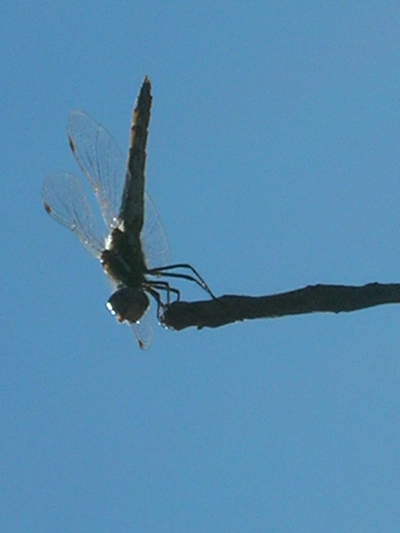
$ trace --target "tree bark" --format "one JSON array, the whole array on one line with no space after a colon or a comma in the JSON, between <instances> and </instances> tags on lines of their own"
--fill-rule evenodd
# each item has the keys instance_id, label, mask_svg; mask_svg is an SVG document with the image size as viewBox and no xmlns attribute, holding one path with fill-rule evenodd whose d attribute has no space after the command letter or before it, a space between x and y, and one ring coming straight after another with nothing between
<instances>
[{"instance_id":1,"label":"tree bark","mask_svg":"<svg viewBox=\"0 0 400 533\"><path fill-rule=\"evenodd\" d=\"M273 295L257 297L233 295L225 295L212 300L191 302L176 301L167 306L162 317L163 324L172 329L179 330L193 326L200 328L207 327L214 328L231 323L248 319L265 318L273 318L291 315L319 312L348 312L390 303L400 303L400 284L383 284L376 282L361 286L327 285L320 284L312 285L292 291Z\"/></svg>"}]
</instances>

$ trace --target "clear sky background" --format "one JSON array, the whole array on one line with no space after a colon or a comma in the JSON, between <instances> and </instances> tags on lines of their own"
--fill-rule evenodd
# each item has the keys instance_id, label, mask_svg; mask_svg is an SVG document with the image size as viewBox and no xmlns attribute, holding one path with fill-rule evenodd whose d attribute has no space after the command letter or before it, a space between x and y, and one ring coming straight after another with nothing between
<instances>
[{"instance_id":1,"label":"clear sky background","mask_svg":"<svg viewBox=\"0 0 400 533\"><path fill-rule=\"evenodd\" d=\"M265 1L143 2L117 0L92 2L5 2L0 7L1 78L0 91L1 122L2 292L0 395L0 531L5 532L338 532L399 532L400 515L400 307L391 305L338 316L318 314L241 323L214 330L172 332L156 326L153 346L141 353L130 328L118 325L104 306L111 290L99 264L85 252L73 235L47 217L41 204L41 182L46 175L56 171L79 172L67 145L66 124L70 109L81 108L109 129L125 153L132 107L145 73L151 78L154 96L148 148L147 185L168 234L173 260L193 263L217 294L265 295L319 283L400 282L400 5L398 1L332 2ZM180 285L183 299L203 299L205 294L186 283Z\"/></svg>"}]
</instances>

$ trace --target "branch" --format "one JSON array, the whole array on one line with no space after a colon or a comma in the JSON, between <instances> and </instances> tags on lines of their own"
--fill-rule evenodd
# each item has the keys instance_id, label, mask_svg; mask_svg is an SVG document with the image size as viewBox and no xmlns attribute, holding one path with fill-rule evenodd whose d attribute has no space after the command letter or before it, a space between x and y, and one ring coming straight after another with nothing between
<instances>
[{"instance_id":1,"label":"branch","mask_svg":"<svg viewBox=\"0 0 400 533\"><path fill-rule=\"evenodd\" d=\"M327 285L319 284L288 292L274 295L258 297L231 295L225 295L213 300L192 302L177 301L170 304L165 310L162 319L163 325L176 330L181 330L188 327L195 326L199 329L205 327L215 328L231 323L247 319L266 318L275 318L289 315L304 314L316 312L348 312L390 303L400 303L400 284L381 284L376 282L361 286Z\"/></svg>"}]
</instances>

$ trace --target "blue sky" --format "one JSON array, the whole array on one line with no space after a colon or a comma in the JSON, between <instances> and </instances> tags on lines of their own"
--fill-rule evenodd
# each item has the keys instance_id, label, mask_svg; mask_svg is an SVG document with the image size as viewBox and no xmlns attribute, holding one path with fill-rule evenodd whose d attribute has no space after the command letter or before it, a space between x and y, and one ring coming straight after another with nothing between
<instances>
[{"instance_id":1,"label":"blue sky","mask_svg":"<svg viewBox=\"0 0 400 533\"><path fill-rule=\"evenodd\" d=\"M111 290L99 266L70 234L46 215L41 204L42 178L55 171L79 172L67 145L66 124L69 110L80 107L107 128L125 153L132 107L145 73L152 80L154 96L148 148L147 183L168 235L173 261L193 263L216 294L265 295L317 283L399 282L400 196L400 9L397 1L335 2L144 2L114 0L94 2L3 2L0 11L1 73L1 165L3 310L1 324L2 350L0 380L1 531L236 532L397 532L400 518L400 311L398 306L384 306L346 315L314 315L241 323L214 330L173 332L157 327L152 348L141 353L129 328L118 325L104 306ZM183 299L205 298L197 288L181 284Z\"/></svg>"}]
</instances>

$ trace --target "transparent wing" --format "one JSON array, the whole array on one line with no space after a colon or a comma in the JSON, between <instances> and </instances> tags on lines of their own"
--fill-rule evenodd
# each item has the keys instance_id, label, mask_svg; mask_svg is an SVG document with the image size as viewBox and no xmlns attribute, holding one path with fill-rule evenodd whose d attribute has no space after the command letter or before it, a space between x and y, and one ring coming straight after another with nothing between
<instances>
[{"instance_id":1,"label":"transparent wing","mask_svg":"<svg viewBox=\"0 0 400 533\"><path fill-rule=\"evenodd\" d=\"M82 187L79 181L74 175L66 173L55 173L44 179L42 191L42 197L45 209L54 219L72 231L77 237L86 249L98 259L104 246L104 236L98 225L92 210L87 200Z\"/></svg>"},{"instance_id":2,"label":"transparent wing","mask_svg":"<svg viewBox=\"0 0 400 533\"><path fill-rule=\"evenodd\" d=\"M118 224L118 217L126 170L126 163L115 141L106 129L82 111L75 110L70 113L68 125L68 132L71 149L84 174L94 191L104 220L109 228L115 228Z\"/></svg>"},{"instance_id":3,"label":"transparent wing","mask_svg":"<svg viewBox=\"0 0 400 533\"><path fill-rule=\"evenodd\" d=\"M118 217L125 180L133 180L128 173L126 163L115 141L106 129L84 112L77 110L71 112L68 125L68 133L72 151L85 176L94 190L104 220L110 228L116 227L119 221ZM145 209L144 224L141 233L141 239L146 259L147 268L152 268L166 265L170 263L170 255L167 237L154 204L145 192Z\"/></svg>"},{"instance_id":4,"label":"transparent wing","mask_svg":"<svg viewBox=\"0 0 400 533\"><path fill-rule=\"evenodd\" d=\"M151 304L149 308L142 317L138 323L132 324L132 328L137 341L141 349L145 349L149 348L152 342L154 333L153 324L153 310L154 306Z\"/></svg>"},{"instance_id":5,"label":"transparent wing","mask_svg":"<svg viewBox=\"0 0 400 533\"><path fill-rule=\"evenodd\" d=\"M170 264L170 251L166 234L157 210L151 198L145 192L145 215L143 228L141 234L141 241L145 255L146 265L149 268L153 268Z\"/></svg>"}]
</instances>

